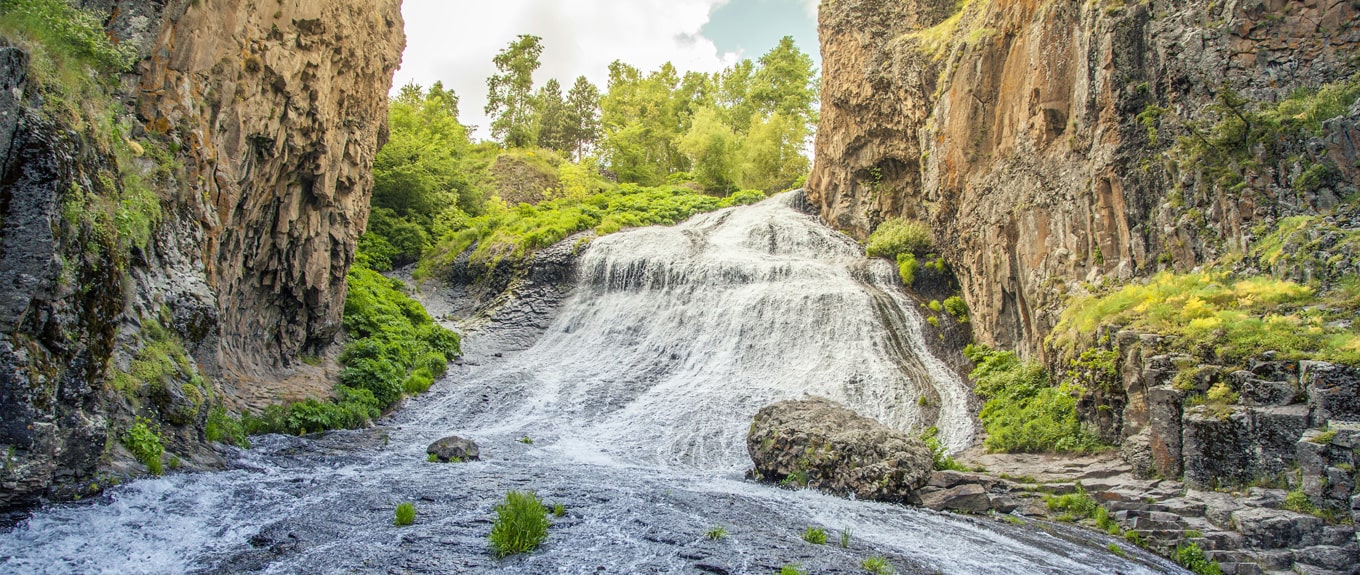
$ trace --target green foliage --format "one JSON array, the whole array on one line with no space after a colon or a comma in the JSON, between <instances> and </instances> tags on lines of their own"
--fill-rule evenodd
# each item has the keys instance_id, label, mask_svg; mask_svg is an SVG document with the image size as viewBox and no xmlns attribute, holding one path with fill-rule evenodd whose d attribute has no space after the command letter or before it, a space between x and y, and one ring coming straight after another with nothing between
<instances>
[{"instance_id":1,"label":"green foliage","mask_svg":"<svg viewBox=\"0 0 1360 575\"><path fill-rule=\"evenodd\" d=\"M847 528L841 530L839 534L839 543L841 548L848 548L851 540L851 530Z\"/></svg>"},{"instance_id":2,"label":"green foliage","mask_svg":"<svg viewBox=\"0 0 1360 575\"><path fill-rule=\"evenodd\" d=\"M961 471L969 471L967 467L959 463L949 455L947 451L940 442L939 437L939 429L935 426L931 426L922 433L921 438L932 454L933 468L938 471L948 470Z\"/></svg>"},{"instance_id":3,"label":"green foliage","mask_svg":"<svg viewBox=\"0 0 1360 575\"><path fill-rule=\"evenodd\" d=\"M1082 428L1076 412L1076 396L1083 391L1070 383L1054 387L1042 365L1034 362L1021 362L1014 352L1000 352L978 345L968 345L964 352L976 366L970 374L978 396L986 401L979 416L989 434L984 444L990 451L1013 452L1084 452L1102 448L1094 436Z\"/></svg>"},{"instance_id":4,"label":"green foliage","mask_svg":"<svg viewBox=\"0 0 1360 575\"><path fill-rule=\"evenodd\" d=\"M613 233L623 228L652 225L673 225L695 214L754 199L751 193L741 193L721 199L701 194L689 189L678 187L643 188L632 184L624 184L583 197L563 197L534 205L522 204L513 208L491 203L485 215L468 220L465 227L442 238L431 257L422 262L422 274L430 274L451 264L457 256L471 248L470 260L473 265L491 266L505 258L522 259L539 249L549 246L576 232L593 229L599 234Z\"/></svg>"},{"instance_id":5,"label":"green foliage","mask_svg":"<svg viewBox=\"0 0 1360 575\"><path fill-rule=\"evenodd\" d=\"M966 304L960 296L951 296L942 301L942 307L953 318L960 323L966 323L968 320L968 309Z\"/></svg>"},{"instance_id":6,"label":"green foliage","mask_svg":"<svg viewBox=\"0 0 1360 575\"><path fill-rule=\"evenodd\" d=\"M250 445L245 426L240 417L229 413L221 405L210 410L204 430L205 437L208 441L225 443L246 449L250 449Z\"/></svg>"},{"instance_id":7,"label":"green foliage","mask_svg":"<svg viewBox=\"0 0 1360 575\"><path fill-rule=\"evenodd\" d=\"M1360 365L1360 331L1332 323L1333 314L1314 306L1318 301L1312 288L1295 283L1264 276L1239 278L1225 272L1196 272L1181 274L1163 272L1143 283L1131 284L1105 295L1077 299L1065 310L1050 342L1059 349L1073 350L1083 336L1094 332L1099 324L1114 324L1170 336L1178 348L1212 353L1225 363L1239 363L1267 351L1276 351L1282 359L1315 359Z\"/></svg>"},{"instance_id":8,"label":"green foliage","mask_svg":"<svg viewBox=\"0 0 1360 575\"><path fill-rule=\"evenodd\" d=\"M1088 519L1096 516L1097 510L1101 508L1097 502L1083 490L1079 490L1073 493L1054 496L1050 495L1045 497L1046 506L1053 511L1061 512L1065 515L1059 517L1060 520L1072 521L1079 519Z\"/></svg>"},{"instance_id":9,"label":"green foliage","mask_svg":"<svg viewBox=\"0 0 1360 575\"><path fill-rule=\"evenodd\" d=\"M737 186L739 137L732 128L723 123L716 109L709 107L699 108L693 119L691 127L679 140L679 149L691 159L694 180L710 192L727 193Z\"/></svg>"},{"instance_id":10,"label":"green foliage","mask_svg":"<svg viewBox=\"0 0 1360 575\"><path fill-rule=\"evenodd\" d=\"M900 253L896 255L896 259L898 266L899 277L904 285L911 286L913 283L918 264L915 254L911 253Z\"/></svg>"},{"instance_id":11,"label":"green foliage","mask_svg":"<svg viewBox=\"0 0 1360 575\"><path fill-rule=\"evenodd\" d=\"M1112 553L1122 558L1128 558L1128 553L1120 546L1116 543L1111 543L1107 544L1107 549Z\"/></svg>"},{"instance_id":12,"label":"green foliage","mask_svg":"<svg viewBox=\"0 0 1360 575\"><path fill-rule=\"evenodd\" d=\"M1297 490L1289 491L1280 507L1283 509L1300 513L1313 514L1317 513L1317 508L1301 490Z\"/></svg>"},{"instance_id":13,"label":"green foliage","mask_svg":"<svg viewBox=\"0 0 1360 575\"><path fill-rule=\"evenodd\" d=\"M869 237L866 247L866 255L870 257L884 257L895 259L901 254L924 254L930 249L932 242L930 229L923 222L903 219L893 219L882 222Z\"/></svg>"},{"instance_id":14,"label":"green foliage","mask_svg":"<svg viewBox=\"0 0 1360 575\"><path fill-rule=\"evenodd\" d=\"M1329 443L1334 439L1337 434L1337 430L1327 430L1309 439L1310 442L1324 445Z\"/></svg>"},{"instance_id":15,"label":"green foliage","mask_svg":"<svg viewBox=\"0 0 1360 575\"><path fill-rule=\"evenodd\" d=\"M530 445L534 443L533 439L527 436L524 436L517 440L517 441L523 444Z\"/></svg>"},{"instance_id":16,"label":"green foliage","mask_svg":"<svg viewBox=\"0 0 1360 575\"><path fill-rule=\"evenodd\" d=\"M802 570L800 564L787 564L782 566L777 575L808 575L806 571Z\"/></svg>"},{"instance_id":17,"label":"green foliage","mask_svg":"<svg viewBox=\"0 0 1360 575\"><path fill-rule=\"evenodd\" d=\"M39 42L47 53L45 57L51 58L60 64L82 63L102 72L116 73L130 70L137 57L135 47L130 44L119 44L112 41L103 26L103 18L96 12L77 8L62 0L3 0L0 4L0 11L4 16L0 29L8 36L21 36Z\"/></svg>"},{"instance_id":18,"label":"green foliage","mask_svg":"<svg viewBox=\"0 0 1360 575\"><path fill-rule=\"evenodd\" d=\"M719 540L725 538L727 533L725 527L721 526L716 526L709 529L706 533L706 537L711 540Z\"/></svg>"},{"instance_id":19,"label":"green foliage","mask_svg":"<svg viewBox=\"0 0 1360 575\"><path fill-rule=\"evenodd\" d=\"M129 450L137 460L147 467L152 474L159 475L163 472L162 462L163 442L158 428L148 419L138 416L133 425L122 434L121 441Z\"/></svg>"},{"instance_id":20,"label":"green foliage","mask_svg":"<svg viewBox=\"0 0 1360 575\"><path fill-rule=\"evenodd\" d=\"M505 501L495 506L496 518L489 536L490 542L494 553L497 558L533 550L547 537L548 522L546 509L533 492L510 491L506 494Z\"/></svg>"},{"instance_id":21,"label":"green foliage","mask_svg":"<svg viewBox=\"0 0 1360 575\"><path fill-rule=\"evenodd\" d=\"M807 542L819 545L825 544L827 540L827 535L824 529L816 527L808 526L804 531L801 536Z\"/></svg>"},{"instance_id":22,"label":"green foliage","mask_svg":"<svg viewBox=\"0 0 1360 575\"><path fill-rule=\"evenodd\" d=\"M427 462L432 462L430 463L438 462L439 460L438 456L434 453L430 453L427 457Z\"/></svg>"},{"instance_id":23,"label":"green foliage","mask_svg":"<svg viewBox=\"0 0 1360 575\"><path fill-rule=\"evenodd\" d=\"M1201 548L1195 542L1183 545L1178 545L1173 559L1179 564L1197 575L1222 575L1222 571L1218 563L1208 559Z\"/></svg>"},{"instance_id":24,"label":"green foliage","mask_svg":"<svg viewBox=\"0 0 1360 575\"><path fill-rule=\"evenodd\" d=\"M408 526L414 523L416 512L414 504L410 502L404 502L397 505L395 512L394 526Z\"/></svg>"},{"instance_id":25,"label":"green foliage","mask_svg":"<svg viewBox=\"0 0 1360 575\"><path fill-rule=\"evenodd\" d=\"M554 516L560 518L566 516L566 509L564 505L559 503L553 505L552 512Z\"/></svg>"},{"instance_id":26,"label":"green foliage","mask_svg":"<svg viewBox=\"0 0 1360 575\"><path fill-rule=\"evenodd\" d=\"M867 558L861 563L861 567L866 571L875 575L892 575L894 571L887 559L881 556L872 556Z\"/></svg>"},{"instance_id":27,"label":"green foliage","mask_svg":"<svg viewBox=\"0 0 1360 575\"><path fill-rule=\"evenodd\" d=\"M521 34L508 47L497 54L492 60L498 72L487 79L489 89L485 113L493 118L491 125L492 135L509 147L524 147L537 140L532 91L533 84L532 73L540 67L539 59L543 50L540 37Z\"/></svg>"}]
</instances>

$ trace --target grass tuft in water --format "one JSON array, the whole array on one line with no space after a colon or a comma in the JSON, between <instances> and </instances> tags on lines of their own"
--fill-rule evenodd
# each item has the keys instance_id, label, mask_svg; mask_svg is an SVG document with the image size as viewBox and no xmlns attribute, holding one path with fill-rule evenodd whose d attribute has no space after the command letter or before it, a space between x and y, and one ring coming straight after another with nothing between
<instances>
[{"instance_id":1,"label":"grass tuft in water","mask_svg":"<svg viewBox=\"0 0 1360 575\"><path fill-rule=\"evenodd\" d=\"M847 528L842 530L839 535L840 548L848 548L851 538L851 530Z\"/></svg>"},{"instance_id":2,"label":"grass tuft in water","mask_svg":"<svg viewBox=\"0 0 1360 575\"><path fill-rule=\"evenodd\" d=\"M801 569L801 564L787 564L782 566L777 575L808 575L807 572Z\"/></svg>"},{"instance_id":3,"label":"grass tuft in water","mask_svg":"<svg viewBox=\"0 0 1360 575\"><path fill-rule=\"evenodd\" d=\"M413 524L416 515L416 511L413 503L409 502L404 502L397 505L395 512L394 526L407 526Z\"/></svg>"},{"instance_id":4,"label":"grass tuft in water","mask_svg":"<svg viewBox=\"0 0 1360 575\"><path fill-rule=\"evenodd\" d=\"M825 530L820 528L808 526L802 534L802 539L810 543L821 545L826 543L827 539L827 534Z\"/></svg>"},{"instance_id":5,"label":"grass tuft in water","mask_svg":"<svg viewBox=\"0 0 1360 575\"><path fill-rule=\"evenodd\" d=\"M534 493L529 492L509 491L503 502L495 507L497 516L489 536L495 557L501 558L514 554L528 552L538 547L546 537L548 527L547 510Z\"/></svg>"},{"instance_id":6,"label":"grass tuft in water","mask_svg":"<svg viewBox=\"0 0 1360 575\"><path fill-rule=\"evenodd\" d=\"M871 556L863 561L861 565L864 570L875 575L892 575L894 571L887 559L881 556Z\"/></svg>"},{"instance_id":7,"label":"grass tuft in water","mask_svg":"<svg viewBox=\"0 0 1360 575\"><path fill-rule=\"evenodd\" d=\"M711 540L719 540L725 538L727 533L726 529L721 526L715 526L707 531L706 537Z\"/></svg>"}]
</instances>

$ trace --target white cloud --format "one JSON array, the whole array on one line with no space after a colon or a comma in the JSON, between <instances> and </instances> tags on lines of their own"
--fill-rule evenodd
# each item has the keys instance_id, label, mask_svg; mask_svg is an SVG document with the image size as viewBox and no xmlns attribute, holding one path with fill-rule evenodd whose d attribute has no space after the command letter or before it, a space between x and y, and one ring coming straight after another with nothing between
<instances>
[{"instance_id":1,"label":"white cloud","mask_svg":"<svg viewBox=\"0 0 1360 575\"><path fill-rule=\"evenodd\" d=\"M681 70L716 71L736 61L736 54L720 54L712 41L698 34L714 7L728 0L404 0L403 7L408 45L393 84L398 87L412 80L427 86L437 80L454 89L460 98L461 122L479 126L474 137L489 138L485 113L486 78L495 72L491 59L520 34L531 34L543 37L542 67L535 73L536 86L556 77L567 90L577 76L583 75L604 90L610 61L620 60L650 72L668 60Z\"/></svg>"}]
</instances>

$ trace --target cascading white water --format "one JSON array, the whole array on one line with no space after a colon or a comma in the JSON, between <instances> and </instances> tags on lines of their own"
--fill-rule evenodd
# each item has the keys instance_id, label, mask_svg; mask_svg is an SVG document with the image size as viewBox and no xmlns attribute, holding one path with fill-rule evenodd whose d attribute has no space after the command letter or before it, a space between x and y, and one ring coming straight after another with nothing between
<instances>
[{"instance_id":1,"label":"cascading white water","mask_svg":"<svg viewBox=\"0 0 1360 575\"><path fill-rule=\"evenodd\" d=\"M497 377L523 384L523 395L480 415L517 428L536 428L560 444L580 447L634 464L734 468L749 466L743 436L755 411L770 402L813 394L831 398L903 431L918 432L928 425L939 425L943 444L954 449L965 447L974 437L964 384L956 374L926 350L921 318L899 288L892 265L864 259L858 245L789 206L801 196L786 194L756 205L701 215L677 226L646 228L596 239L579 262L578 290L540 341ZM938 421L918 401L923 395L938 408Z\"/></svg>"},{"instance_id":2,"label":"cascading white water","mask_svg":"<svg viewBox=\"0 0 1360 575\"><path fill-rule=\"evenodd\" d=\"M957 448L972 441L965 384L927 350L920 317L898 287L892 266L863 259L854 243L789 206L797 198L787 194L755 205L705 214L675 227L638 229L597 239L579 262L579 283L540 338L512 348L486 348L502 341L495 326L464 340L470 360L374 429L333 433L314 438L256 437L253 450L234 453L237 468L226 472L169 475L113 488L93 503L48 506L0 537L0 572L7 573L568 573L770 573L797 562L812 572L855 573L868 555L886 556L899 573L1148 573L1176 571L1173 565L1137 551L1130 560L1106 552L1103 536L1052 526L1042 530L756 484L740 479L747 465L743 436L756 409L770 402L810 394L826 396L905 431L938 424L946 445ZM509 489L530 489L569 512L553 524L545 547L529 555L495 560L485 542L493 506ZM424 445L449 433L478 441L484 460L465 464L427 463ZM806 544L797 535L810 524L854 534L848 548ZM393 505L415 500L419 515L413 527L392 526ZM730 535L711 541L703 533L720 524ZM917 405L923 393L937 410Z\"/></svg>"}]
</instances>

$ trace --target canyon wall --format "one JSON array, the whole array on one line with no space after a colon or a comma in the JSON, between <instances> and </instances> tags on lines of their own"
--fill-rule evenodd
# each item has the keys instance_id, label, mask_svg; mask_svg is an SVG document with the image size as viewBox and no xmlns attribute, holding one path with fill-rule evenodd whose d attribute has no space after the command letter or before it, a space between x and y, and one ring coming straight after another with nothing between
<instances>
[{"instance_id":1,"label":"canyon wall","mask_svg":"<svg viewBox=\"0 0 1360 575\"><path fill-rule=\"evenodd\" d=\"M1360 7L1356 2L1250 0L1219 3L1189 0L1066 2L1023 0L971 0L960 7L946 0L825 0L820 9L823 74L821 116L808 194L829 223L862 239L886 218L907 217L930 223L938 249L957 273L978 340L1038 358L1066 298L1106 281L1121 282L1163 269L1188 270L1231 250L1241 251L1260 229L1288 216L1328 209L1353 192L1360 179L1360 109L1329 121L1322 135L1284 145L1284 153L1248 152L1259 165L1233 186L1219 185L1182 150L1181 138L1193 138L1226 114L1223 102L1277 102L1297 90L1346 80L1356 73ZM1322 181L1307 178L1313 166L1326 176Z\"/></svg>"},{"instance_id":2,"label":"canyon wall","mask_svg":"<svg viewBox=\"0 0 1360 575\"><path fill-rule=\"evenodd\" d=\"M32 46L0 38L0 158L4 176L0 207L0 448L6 455L0 474L0 509L28 504L38 497L66 498L98 491L100 483L137 469L121 440L136 420L161 432L173 464L211 467L217 458L203 437L210 408L247 410L290 399L329 395L334 374L330 345L340 329L347 271L368 216L372 159L386 137L387 93L405 43L399 0L87 0L82 5L104 19L105 32L115 45L136 47L135 65L108 81L97 102L63 98L62 80L31 66Z\"/></svg>"}]
</instances>

